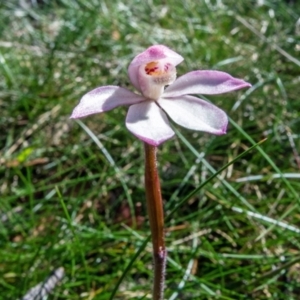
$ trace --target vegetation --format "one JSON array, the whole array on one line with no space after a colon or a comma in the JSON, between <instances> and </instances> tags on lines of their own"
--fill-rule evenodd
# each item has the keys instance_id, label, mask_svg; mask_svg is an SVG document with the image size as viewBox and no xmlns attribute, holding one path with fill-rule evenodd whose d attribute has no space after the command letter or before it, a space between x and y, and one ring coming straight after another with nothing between
<instances>
[{"instance_id":1,"label":"vegetation","mask_svg":"<svg viewBox=\"0 0 300 300\"><path fill-rule=\"evenodd\" d=\"M0 2L0 146L0 299L20 299L31 288L47 278L52 270L63 267L66 275L47 299L149 299L152 283L152 262L151 245L145 242L149 234L143 182L144 163L142 143L129 133L124 126L126 108L119 108L105 114L92 116L77 122L69 119L70 113L84 93L100 85L119 85L131 89L126 68L134 56L153 44L164 44L182 55L186 60L176 68L179 75L195 69L219 69L252 83L251 89L208 98L229 114L231 120L227 135L215 137L204 133L189 131L174 125L178 136L159 147L158 156L166 218L166 240L169 255L165 299L299 299L300 285L300 210L300 155L300 78L299 74L300 30L300 5L299 1L265 0L234 1L230 0L181 1L95 0L13 0ZM224 166L264 138L268 139L222 170Z\"/></svg>"}]
</instances>

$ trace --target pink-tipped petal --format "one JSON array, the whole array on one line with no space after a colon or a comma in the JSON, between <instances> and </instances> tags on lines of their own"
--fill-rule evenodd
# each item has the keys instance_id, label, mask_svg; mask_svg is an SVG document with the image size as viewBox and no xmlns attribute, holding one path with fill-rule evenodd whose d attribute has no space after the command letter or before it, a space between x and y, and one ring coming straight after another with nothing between
<instances>
[{"instance_id":1,"label":"pink-tipped petal","mask_svg":"<svg viewBox=\"0 0 300 300\"><path fill-rule=\"evenodd\" d=\"M208 102L198 98L191 96L185 95L187 96L182 96L172 99L165 99L163 98L158 101L158 103L171 119L176 123L186 128L194 130L202 131L218 135L225 134L226 132L228 121L227 116L224 111L215 106Z\"/></svg>"},{"instance_id":2,"label":"pink-tipped petal","mask_svg":"<svg viewBox=\"0 0 300 300\"><path fill-rule=\"evenodd\" d=\"M174 97L182 95L193 94L207 94L212 95L225 93L251 86L251 85L243 80L235 78L228 74L224 72L219 71L201 70L190 72L180 77L171 85L166 89L164 93L164 97Z\"/></svg>"},{"instance_id":3,"label":"pink-tipped petal","mask_svg":"<svg viewBox=\"0 0 300 300\"><path fill-rule=\"evenodd\" d=\"M135 94L127 89L116 86L104 86L95 89L89 92L83 96L79 104L75 108L70 118L74 118L75 119L84 117L93 114L99 113L110 110L118 106L135 104L144 101L145 97Z\"/></svg>"},{"instance_id":4,"label":"pink-tipped petal","mask_svg":"<svg viewBox=\"0 0 300 300\"><path fill-rule=\"evenodd\" d=\"M163 45L155 45L150 47L143 52L138 55L133 59L128 68L128 74L131 82L135 87L136 89L140 91L140 88L138 78L138 70L141 65L144 65L151 62L162 60L175 66L182 62L183 61L183 57L177 53L167 47Z\"/></svg>"},{"instance_id":5,"label":"pink-tipped petal","mask_svg":"<svg viewBox=\"0 0 300 300\"><path fill-rule=\"evenodd\" d=\"M137 137L141 140L153 146L157 146L175 135L169 124L169 122L165 114L157 105L154 101L148 101L130 106L126 119L126 125L129 131L130 131Z\"/></svg>"}]
</instances>

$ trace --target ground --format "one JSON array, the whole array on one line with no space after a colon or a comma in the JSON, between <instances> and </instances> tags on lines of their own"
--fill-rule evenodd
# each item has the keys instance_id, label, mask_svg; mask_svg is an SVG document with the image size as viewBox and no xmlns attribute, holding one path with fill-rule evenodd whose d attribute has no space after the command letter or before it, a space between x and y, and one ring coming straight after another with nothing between
<instances>
[{"instance_id":1,"label":"ground","mask_svg":"<svg viewBox=\"0 0 300 300\"><path fill-rule=\"evenodd\" d=\"M0 2L0 195L0 299L19 299L58 268L64 268L65 275L47 299L149 299L152 281L151 244L144 242L150 233L145 202L143 180L144 164L142 143L127 131L124 124L126 108L119 108L105 114L92 116L78 121L70 120L69 116L83 94L96 87L104 85L119 85L133 90L127 75L127 67L133 57L153 44L165 44L186 58L177 68L178 76L196 69L217 69L250 82L253 88L208 98L226 112L231 120L226 136L215 136L186 130L174 124L177 136L159 147L158 159L166 219L166 241L169 257L167 266L166 299L299 299L300 285L299 225L300 157L300 103L299 99L300 5L299 1L267 0L238 1L226 0L115 1L97 0L13 0Z\"/></svg>"}]
</instances>

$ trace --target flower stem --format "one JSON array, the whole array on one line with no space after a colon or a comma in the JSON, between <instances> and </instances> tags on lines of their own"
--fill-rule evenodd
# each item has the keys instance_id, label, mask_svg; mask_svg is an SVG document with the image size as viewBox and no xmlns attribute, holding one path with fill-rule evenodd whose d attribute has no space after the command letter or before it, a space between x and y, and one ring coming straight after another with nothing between
<instances>
[{"instance_id":1,"label":"flower stem","mask_svg":"<svg viewBox=\"0 0 300 300\"><path fill-rule=\"evenodd\" d=\"M145 184L147 205L150 225L153 248L154 266L153 300L163 300L166 262L167 254L164 241L164 216L158 170L157 171L156 152L157 148L146 143L144 143L145 149Z\"/></svg>"}]
</instances>

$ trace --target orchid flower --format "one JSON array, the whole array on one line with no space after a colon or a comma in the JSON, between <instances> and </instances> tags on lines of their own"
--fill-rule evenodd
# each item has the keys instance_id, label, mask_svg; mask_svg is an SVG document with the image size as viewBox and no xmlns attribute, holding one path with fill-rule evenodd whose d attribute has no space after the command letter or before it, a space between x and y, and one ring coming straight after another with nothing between
<instances>
[{"instance_id":1,"label":"orchid flower","mask_svg":"<svg viewBox=\"0 0 300 300\"><path fill-rule=\"evenodd\" d=\"M213 95L225 93L251 86L250 84L240 79L235 78L225 72L210 70L199 70L190 72L176 79L176 66L184 60L182 56L163 45L154 45L135 57L129 65L128 74L132 84L140 94L134 93L127 89L117 86L105 86L99 87L85 94L70 116L75 119L98 113L108 111L116 107L125 105L130 106L126 118L126 128L141 140L153 146L157 146L175 135L169 123L168 117L178 124L189 129L206 132L217 135L226 134L228 119L226 113L214 105L202 99L190 95L193 94L204 94Z\"/></svg>"}]
</instances>

